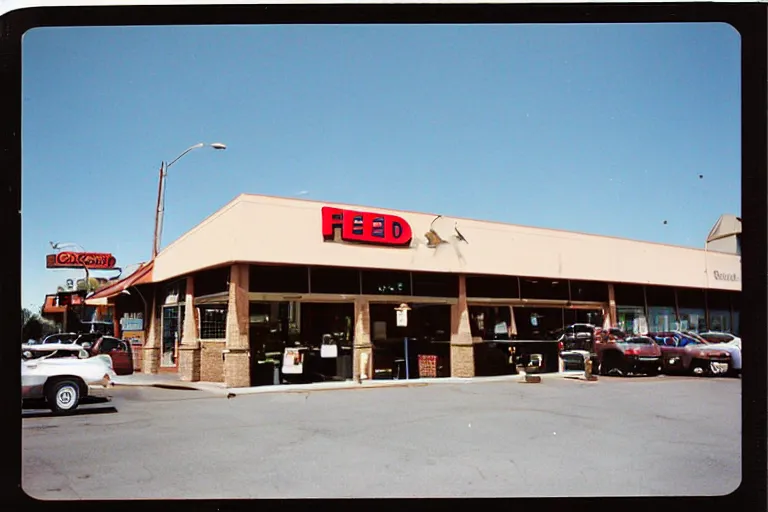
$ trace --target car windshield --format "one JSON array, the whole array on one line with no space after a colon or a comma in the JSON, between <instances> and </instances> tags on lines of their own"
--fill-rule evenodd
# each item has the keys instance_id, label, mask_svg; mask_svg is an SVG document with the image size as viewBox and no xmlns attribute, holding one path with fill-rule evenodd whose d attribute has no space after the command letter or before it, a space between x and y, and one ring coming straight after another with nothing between
<instances>
[{"instance_id":1,"label":"car windshield","mask_svg":"<svg viewBox=\"0 0 768 512\"><path fill-rule=\"evenodd\" d=\"M655 343L651 338L642 336L636 337L629 337L624 339L619 342L629 344L641 344L650 345Z\"/></svg>"}]
</instances>

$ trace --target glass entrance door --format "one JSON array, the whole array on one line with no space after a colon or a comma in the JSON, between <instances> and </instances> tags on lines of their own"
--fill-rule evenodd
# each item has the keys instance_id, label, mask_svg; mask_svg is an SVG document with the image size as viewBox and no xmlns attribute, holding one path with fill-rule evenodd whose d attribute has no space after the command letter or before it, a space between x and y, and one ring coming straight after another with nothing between
<instances>
[{"instance_id":1,"label":"glass entrance door","mask_svg":"<svg viewBox=\"0 0 768 512\"><path fill-rule=\"evenodd\" d=\"M163 368L174 368L178 366L178 345L182 335L181 328L183 324L184 309L183 306L176 305L172 306L164 306L162 320L162 341L160 366Z\"/></svg>"}]
</instances>

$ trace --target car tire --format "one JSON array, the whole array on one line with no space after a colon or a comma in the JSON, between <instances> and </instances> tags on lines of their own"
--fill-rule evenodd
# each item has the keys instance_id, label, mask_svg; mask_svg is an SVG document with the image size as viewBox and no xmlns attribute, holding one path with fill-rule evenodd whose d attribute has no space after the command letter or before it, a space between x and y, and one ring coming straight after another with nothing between
<instances>
[{"instance_id":1,"label":"car tire","mask_svg":"<svg viewBox=\"0 0 768 512\"><path fill-rule=\"evenodd\" d=\"M72 412L78 407L80 400L80 386L76 381L70 380L62 380L51 385L47 392L46 397L49 407L55 414L67 414Z\"/></svg>"},{"instance_id":2,"label":"car tire","mask_svg":"<svg viewBox=\"0 0 768 512\"><path fill-rule=\"evenodd\" d=\"M658 376L660 373L660 368L656 367L649 367L646 372L647 375L650 376Z\"/></svg>"}]
</instances>

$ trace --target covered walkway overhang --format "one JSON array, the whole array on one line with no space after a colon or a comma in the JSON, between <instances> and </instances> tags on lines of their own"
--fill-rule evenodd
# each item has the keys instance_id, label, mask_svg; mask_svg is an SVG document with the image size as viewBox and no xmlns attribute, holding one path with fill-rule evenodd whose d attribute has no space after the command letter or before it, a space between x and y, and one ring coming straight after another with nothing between
<instances>
[{"instance_id":1,"label":"covered walkway overhang","mask_svg":"<svg viewBox=\"0 0 768 512\"><path fill-rule=\"evenodd\" d=\"M135 286L152 283L154 260L141 264L137 270L128 276L120 280L110 284L98 290L85 299L86 305L104 305L109 304L112 299L128 289Z\"/></svg>"}]
</instances>

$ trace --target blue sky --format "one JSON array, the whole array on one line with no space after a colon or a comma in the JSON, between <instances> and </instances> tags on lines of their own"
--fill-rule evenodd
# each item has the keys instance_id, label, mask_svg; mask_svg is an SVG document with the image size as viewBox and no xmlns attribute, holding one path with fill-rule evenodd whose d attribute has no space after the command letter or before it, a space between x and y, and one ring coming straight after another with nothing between
<instances>
[{"instance_id":1,"label":"blue sky","mask_svg":"<svg viewBox=\"0 0 768 512\"><path fill-rule=\"evenodd\" d=\"M82 278L82 272L44 269L50 241L73 242L95 252L112 252L124 267L150 258L159 165L197 142L224 142L227 151L197 150L173 166L168 174L164 244L168 244L240 193L258 193L334 201L546 227L699 247L721 213L740 213L740 37L732 27L722 24L637 24L631 25L275 26L47 28L29 31L23 38L22 180L22 305L37 305L68 278ZM258 236L257 224L241 236Z\"/></svg>"}]
</instances>

